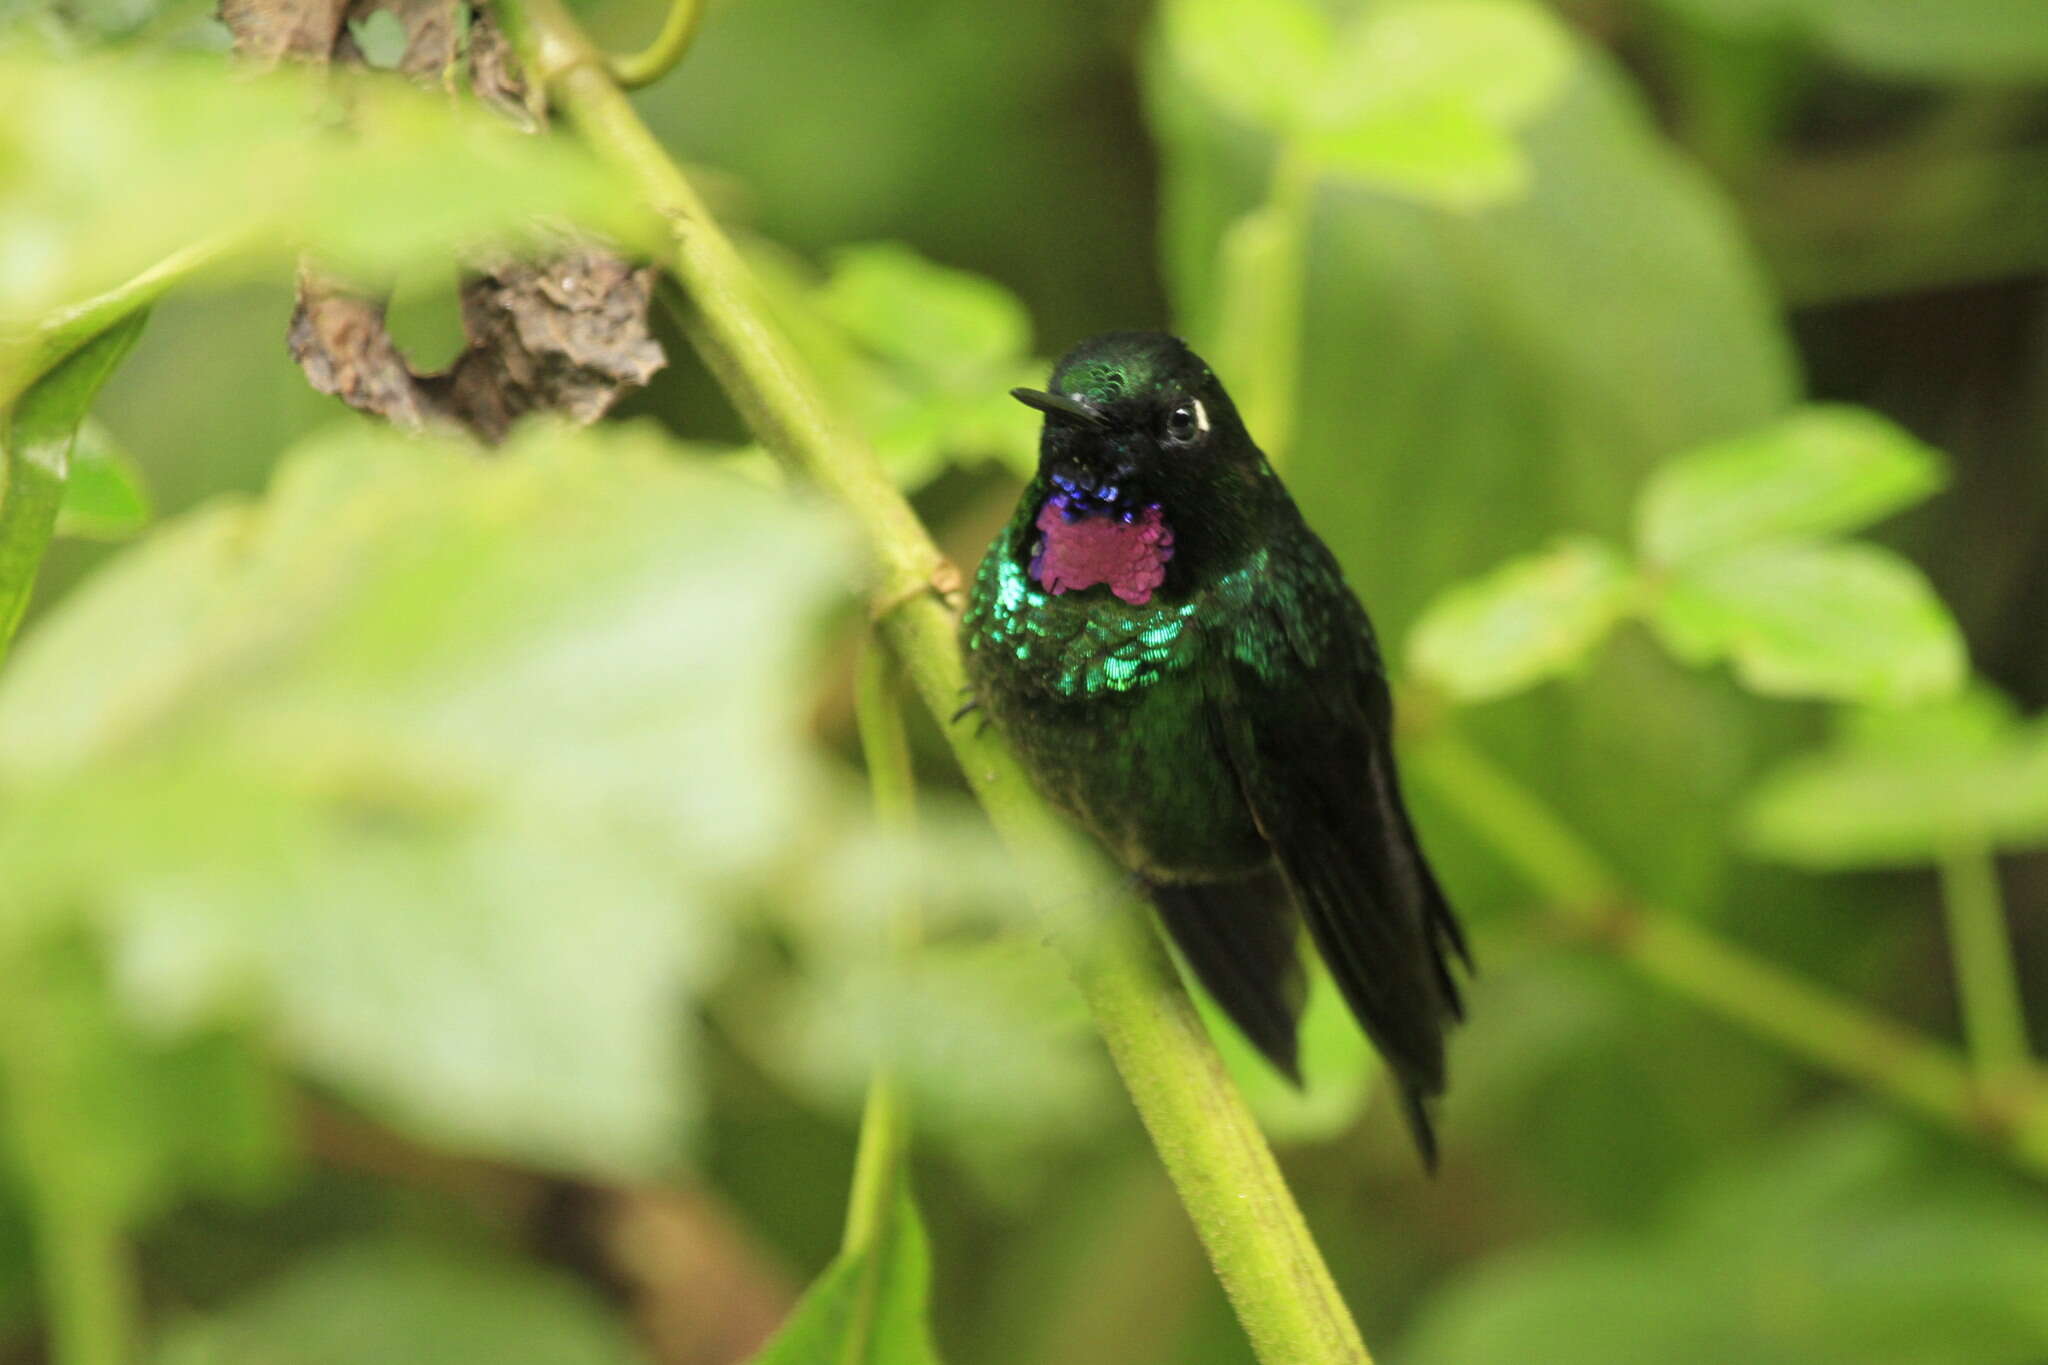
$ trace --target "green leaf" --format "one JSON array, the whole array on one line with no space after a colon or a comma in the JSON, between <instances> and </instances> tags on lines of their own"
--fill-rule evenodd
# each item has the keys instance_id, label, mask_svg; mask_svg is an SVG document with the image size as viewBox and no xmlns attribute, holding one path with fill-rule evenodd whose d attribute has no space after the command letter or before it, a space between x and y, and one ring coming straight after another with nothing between
<instances>
[{"instance_id":1,"label":"green leaf","mask_svg":"<svg viewBox=\"0 0 2048 1365\"><path fill-rule=\"evenodd\" d=\"M98 422L88 417L80 428L71 452L69 471L55 529L56 535L101 540L122 540L132 537L147 524L152 511L140 468L114 435Z\"/></svg>"},{"instance_id":2,"label":"green leaf","mask_svg":"<svg viewBox=\"0 0 2048 1365\"><path fill-rule=\"evenodd\" d=\"M1751 37L1775 37L1789 30L1802 32L1842 61L1883 76L1924 82L2023 83L2048 75L2048 26L2035 6L2006 0L1800 0L1660 0L1664 6L1696 22Z\"/></svg>"},{"instance_id":3,"label":"green leaf","mask_svg":"<svg viewBox=\"0 0 2048 1365\"><path fill-rule=\"evenodd\" d=\"M1894 704L1940 696L1959 688L1968 671L1964 644L1953 618L1915 566L1889 551L1867 543L1770 544L1717 556L1679 569L1663 584L1649 619L1674 655L1698 666L1728 657L1745 686L1764 694Z\"/></svg>"},{"instance_id":4,"label":"green leaf","mask_svg":"<svg viewBox=\"0 0 2048 1365\"><path fill-rule=\"evenodd\" d=\"M1450 590L1426 612L1410 636L1407 659L1418 675L1459 699L1476 700L1508 695L1577 667L1631 609L1637 594L1636 576L1618 552L1600 540L1580 536L1563 540L1545 552L1510 562L1478 580Z\"/></svg>"},{"instance_id":5,"label":"green leaf","mask_svg":"<svg viewBox=\"0 0 2048 1365\"><path fill-rule=\"evenodd\" d=\"M178 1322L167 1331L152 1358L154 1365L391 1365L395 1362L491 1362L495 1365L630 1365L645 1358L632 1346L624 1329L590 1293L563 1277L451 1247L395 1242L351 1245L322 1252L217 1314Z\"/></svg>"},{"instance_id":6,"label":"green leaf","mask_svg":"<svg viewBox=\"0 0 2048 1365\"><path fill-rule=\"evenodd\" d=\"M126 1008L167 1032L218 1019L254 1019L286 1057L430 1140L603 1173L647 1169L663 1161L689 1114L686 993L716 967L727 913L783 856L823 792L805 736L802 659L808 615L839 595L850 566L834 525L751 485L673 462L652 437L540 427L488 462L463 449L355 427L289 456L262 505L206 510L151 536L43 622L0 683L0 856L11 872L0 942L83 904L113 939Z\"/></svg>"},{"instance_id":7,"label":"green leaf","mask_svg":"<svg viewBox=\"0 0 2048 1365\"><path fill-rule=\"evenodd\" d=\"M27 388L9 411L0 417L0 544L0 655L6 646L27 607L44 551L62 516L72 452L77 433L101 387L132 348L146 321L146 310L121 319L85 343Z\"/></svg>"},{"instance_id":8,"label":"green leaf","mask_svg":"<svg viewBox=\"0 0 2048 1365\"><path fill-rule=\"evenodd\" d=\"M856 418L899 485L909 491L921 487L952 464L995 458L1025 478L1036 469L1037 422L1007 395L1012 387L1043 383L1045 364L1029 357L1029 316L1013 294L983 277L937 265L900 245L880 242L838 252L830 278L814 283L801 267L764 248L754 253L773 307L841 410Z\"/></svg>"},{"instance_id":9,"label":"green leaf","mask_svg":"<svg viewBox=\"0 0 2048 1365\"><path fill-rule=\"evenodd\" d=\"M1747 846L1762 856L1805 867L1825 870L1930 864L1959 847L2021 849L2048 845L2048 717L2021 724L1998 695L1978 689L1942 703L1902 710L1873 710L1851 715L1835 745L1782 766L1759 785L1744 809L1742 827Z\"/></svg>"},{"instance_id":10,"label":"green leaf","mask_svg":"<svg viewBox=\"0 0 2048 1365\"><path fill-rule=\"evenodd\" d=\"M1642 554L1654 563L1671 564L1744 545L1854 531L1930 495L1943 485L1944 471L1939 455L1890 421L1865 409L1841 406L1814 406L1801 409L1769 426L1688 452L1659 467L1644 490L1637 509L1637 538Z\"/></svg>"},{"instance_id":11,"label":"green leaf","mask_svg":"<svg viewBox=\"0 0 2048 1365\"><path fill-rule=\"evenodd\" d=\"M836 254L831 275L817 297L818 305L857 343L883 360L941 383L980 376L1015 363L1030 345L1030 318L1014 294L982 276L937 265L899 243L876 243L847 248Z\"/></svg>"},{"instance_id":12,"label":"green leaf","mask_svg":"<svg viewBox=\"0 0 2048 1365\"><path fill-rule=\"evenodd\" d=\"M909 1193L900 1180L890 1211L869 1251L840 1255L806 1293L776 1337L750 1362L754 1365L937 1365L938 1357L930 1335L929 1316L930 1257L924 1228Z\"/></svg>"},{"instance_id":13,"label":"green leaf","mask_svg":"<svg viewBox=\"0 0 2048 1365\"><path fill-rule=\"evenodd\" d=\"M485 110L420 91L392 73L285 70L258 77L228 70L217 57L40 62L17 56L1 57L0 160L0 320L29 318L112 287L193 242L226 236L242 263L284 268L308 250L332 268L377 279L413 262L441 260L468 244L526 233L537 215L549 215L630 240L646 240L649 227L617 175L567 137L525 135Z\"/></svg>"}]
</instances>

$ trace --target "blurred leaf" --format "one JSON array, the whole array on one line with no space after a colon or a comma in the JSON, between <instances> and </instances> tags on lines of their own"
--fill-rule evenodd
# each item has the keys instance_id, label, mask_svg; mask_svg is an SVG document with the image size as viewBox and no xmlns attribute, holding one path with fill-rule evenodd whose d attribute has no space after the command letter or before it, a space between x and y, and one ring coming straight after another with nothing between
<instances>
[{"instance_id":1,"label":"blurred leaf","mask_svg":"<svg viewBox=\"0 0 2048 1365\"><path fill-rule=\"evenodd\" d=\"M658 440L537 428L489 462L460 449L355 427L290 456L259 508L220 507L180 520L128 554L43 622L0 683L0 854L14 883L0 942L79 902L94 907L111 934L117 989L130 1011L167 1030L226 1015L266 1022L285 1054L428 1138L586 1170L644 1169L664 1158L687 1114L684 991L714 967L723 907L779 858L819 792L803 733L799 659L808 613L836 597L847 571L842 539L828 522L751 486L670 462Z\"/></svg>"},{"instance_id":2,"label":"blurred leaf","mask_svg":"<svg viewBox=\"0 0 2048 1365\"><path fill-rule=\"evenodd\" d=\"M1663 586L1650 618L1673 653L1696 665L1729 657L1744 684L1763 694L1899 704L1949 693L1961 685L1968 669L1963 642L1954 620L1917 568L1886 549L1858 542L1812 544L1781 543L1732 552L1679 568Z\"/></svg>"},{"instance_id":3,"label":"blurred leaf","mask_svg":"<svg viewBox=\"0 0 2048 1365\"><path fill-rule=\"evenodd\" d=\"M214 1195L245 1196L270 1186L282 1166L285 1138L284 1108L255 1051L236 1039L215 1035L170 1041L139 1036L111 1000L104 974L82 942L70 936L5 956L9 990L0 1010L0 1069L12 1155L40 1201L69 1210L57 1216L114 1226L161 1210L179 1189L192 1187Z\"/></svg>"},{"instance_id":4,"label":"blurred leaf","mask_svg":"<svg viewBox=\"0 0 2048 1365\"><path fill-rule=\"evenodd\" d=\"M1996 694L1975 690L1947 702L1905 710L1868 711L1852 717L1835 744L1825 751L1793 760L1766 778L1749 801L1743 820L1746 842L1763 856L1818 869L1926 864L1958 847L2030 847L2048 844L2048 717L2021 724Z\"/></svg>"},{"instance_id":5,"label":"blurred leaf","mask_svg":"<svg viewBox=\"0 0 2048 1365\"><path fill-rule=\"evenodd\" d=\"M1746 544L1853 531L1928 496L1942 486L1944 473L1938 454L1886 419L1867 410L1842 406L1809 406L1767 427L1691 451L1658 468L1643 491L1637 513L1638 545L1648 560L1669 565Z\"/></svg>"},{"instance_id":6,"label":"blurred leaf","mask_svg":"<svg viewBox=\"0 0 2048 1365\"><path fill-rule=\"evenodd\" d=\"M119 319L34 380L0 416L0 656L25 612L47 544L62 518L72 454L78 431L102 386L132 348L147 320L145 309Z\"/></svg>"},{"instance_id":7,"label":"blurred leaf","mask_svg":"<svg viewBox=\"0 0 2048 1365\"><path fill-rule=\"evenodd\" d=\"M1843 61L1883 76L1932 82L2026 82L2048 76L2048 25L2037 6L2005 0L1808 0L1660 0L1665 7L1702 24L1755 37L1776 37L1790 31L1803 33Z\"/></svg>"},{"instance_id":8,"label":"blurred leaf","mask_svg":"<svg viewBox=\"0 0 2048 1365\"><path fill-rule=\"evenodd\" d=\"M1554 98L1574 65L1571 48L1556 20L1539 6L1512 0L1403 0L1367 8L1342 39L1333 69L1318 94L1313 125L1305 134L1308 151L1330 170L1388 190L1455 207L1476 207L1526 190L1530 172L1516 133Z\"/></svg>"},{"instance_id":9,"label":"blurred leaf","mask_svg":"<svg viewBox=\"0 0 2048 1365\"><path fill-rule=\"evenodd\" d=\"M1422 617L1409 638L1408 661L1417 674L1459 698L1476 700L1507 695L1579 666L1633 605L1637 589L1635 574L1619 553L1605 543L1589 537L1573 537L1537 555L1510 562L1482 578L1450 590Z\"/></svg>"},{"instance_id":10,"label":"blurred leaf","mask_svg":"<svg viewBox=\"0 0 2048 1365\"><path fill-rule=\"evenodd\" d=\"M0 56L0 145L9 151L0 161L0 320L27 318L112 287L192 242L229 234L238 251L272 266L308 250L343 273L372 276L526 230L537 215L553 215L631 240L649 229L615 175L569 139L521 134L491 113L416 90L386 72L279 72L259 77L232 72L218 59L40 62Z\"/></svg>"},{"instance_id":11,"label":"blurred leaf","mask_svg":"<svg viewBox=\"0 0 2048 1365\"><path fill-rule=\"evenodd\" d=\"M108 429L89 417L80 428L71 452L69 471L55 529L57 535L103 540L126 540L146 526L152 513L139 466Z\"/></svg>"},{"instance_id":12,"label":"blurred leaf","mask_svg":"<svg viewBox=\"0 0 2048 1365\"><path fill-rule=\"evenodd\" d=\"M1584 1365L1719 1365L1738 1360L1754 1365L2033 1365L2048 1348L2048 1212L2018 1183L1930 1160L1893 1125L1855 1118L1815 1128L1761 1162L1747 1154L1701 1181L1678 1215L1655 1235L1640 1239L1571 1239L1483 1263L1424 1308L1401 1357L1418 1365L1484 1365L1529 1359L1534 1344L1544 1357Z\"/></svg>"},{"instance_id":13,"label":"blurred leaf","mask_svg":"<svg viewBox=\"0 0 2048 1365\"><path fill-rule=\"evenodd\" d=\"M621 1326L581 1287L562 1277L509 1261L485 1260L459 1250L395 1242L351 1245L321 1252L216 1315L182 1321L169 1328L153 1358L154 1365L393 1365L397 1362L491 1362L495 1365L625 1365L643 1359Z\"/></svg>"},{"instance_id":14,"label":"blurred leaf","mask_svg":"<svg viewBox=\"0 0 2048 1365\"><path fill-rule=\"evenodd\" d=\"M841 1254L805 1294L782 1329L750 1363L758 1365L938 1365L929 1325L930 1256L923 1225L907 1188L899 1176L889 1218L876 1231L874 1245L863 1253Z\"/></svg>"},{"instance_id":15,"label":"blurred leaf","mask_svg":"<svg viewBox=\"0 0 2048 1365\"><path fill-rule=\"evenodd\" d=\"M877 1064L886 1062L895 1074L922 1131L944 1141L996 1197L1028 1188L1043 1158L1084 1140L1111 1110L1110 1082L1070 982L1057 959L1036 940L1012 937L988 941L926 943L910 964L892 965L880 952L819 954L803 976L753 1014L756 1059L813 1102L854 1114Z\"/></svg>"},{"instance_id":16,"label":"blurred leaf","mask_svg":"<svg viewBox=\"0 0 2048 1365\"><path fill-rule=\"evenodd\" d=\"M1165 56L1180 80L1235 117L1282 136L1297 131L1311 121L1312 102L1329 81L1337 37L1324 13L1304 0L1169 0L1158 11Z\"/></svg>"},{"instance_id":17,"label":"blurred leaf","mask_svg":"<svg viewBox=\"0 0 2048 1365\"><path fill-rule=\"evenodd\" d=\"M991 371L1011 366L1026 354L1031 339L1029 318L1017 296L984 277L936 265L899 243L877 243L848 248L836 254L831 275L819 293L817 303L856 342L882 360L942 383L977 380Z\"/></svg>"}]
</instances>

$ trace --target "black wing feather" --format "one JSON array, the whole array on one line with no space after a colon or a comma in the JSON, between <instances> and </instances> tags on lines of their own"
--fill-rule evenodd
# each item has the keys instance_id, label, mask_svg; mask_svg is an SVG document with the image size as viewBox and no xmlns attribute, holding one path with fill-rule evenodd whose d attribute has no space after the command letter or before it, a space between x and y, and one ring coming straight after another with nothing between
<instances>
[{"instance_id":1,"label":"black wing feather","mask_svg":"<svg viewBox=\"0 0 2048 1365\"><path fill-rule=\"evenodd\" d=\"M1390 700L1361 615L1352 638L1358 643L1330 658L1307 658L1282 697L1244 665L1236 665L1226 695L1212 698L1211 716L1251 812L1337 985L1397 1081L1407 1119L1426 1164L1434 1168L1437 1147L1427 1105L1446 1088L1445 1031L1463 1010L1447 954L1469 959L1454 917L1421 851L1400 797L1391 746Z\"/></svg>"},{"instance_id":2,"label":"black wing feather","mask_svg":"<svg viewBox=\"0 0 2048 1365\"><path fill-rule=\"evenodd\" d=\"M1296 940L1296 921L1286 888L1277 872L1267 871L1245 879L1197 883L1149 884L1148 889L1164 925L1185 960L1211 996L1260 1052L1294 1083L1300 1085L1296 1030L1304 989Z\"/></svg>"}]
</instances>

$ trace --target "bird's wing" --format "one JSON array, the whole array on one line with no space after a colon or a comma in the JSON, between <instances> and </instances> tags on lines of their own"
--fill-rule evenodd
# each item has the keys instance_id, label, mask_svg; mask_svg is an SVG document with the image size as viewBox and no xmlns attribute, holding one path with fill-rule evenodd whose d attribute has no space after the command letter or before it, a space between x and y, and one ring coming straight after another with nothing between
<instances>
[{"instance_id":1,"label":"bird's wing","mask_svg":"<svg viewBox=\"0 0 2048 1365\"><path fill-rule=\"evenodd\" d=\"M1300 1084L1297 1050L1297 1023L1302 1001L1302 980L1297 945L1297 923L1288 892L1276 870L1268 870L1246 878L1202 883L1152 883L1147 887L1167 931L1199 981L1245 1035L1288 1079Z\"/></svg>"},{"instance_id":2,"label":"bird's wing","mask_svg":"<svg viewBox=\"0 0 2048 1365\"><path fill-rule=\"evenodd\" d=\"M1445 1089L1445 1030L1462 1008L1446 955L1466 955L1454 919L1417 842L1400 796L1391 745L1391 701L1368 624L1331 564L1332 590L1271 594L1245 646L1217 676L1210 702L1210 722L1235 772L1242 795L1337 985L1400 1084L1406 1115L1426 1162L1435 1163L1435 1142L1426 1104Z\"/></svg>"}]
</instances>

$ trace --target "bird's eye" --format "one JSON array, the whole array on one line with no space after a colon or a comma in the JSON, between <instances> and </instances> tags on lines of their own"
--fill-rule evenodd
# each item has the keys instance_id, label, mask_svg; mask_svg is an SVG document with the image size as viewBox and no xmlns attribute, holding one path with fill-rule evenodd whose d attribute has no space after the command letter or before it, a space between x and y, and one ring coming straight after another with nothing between
<instances>
[{"instance_id":1,"label":"bird's eye","mask_svg":"<svg viewBox=\"0 0 2048 1365\"><path fill-rule=\"evenodd\" d=\"M1167 416L1164 426L1164 436L1170 443L1185 445L1191 444L1207 433L1208 427L1206 412L1199 400L1187 400L1174 407Z\"/></svg>"}]
</instances>

